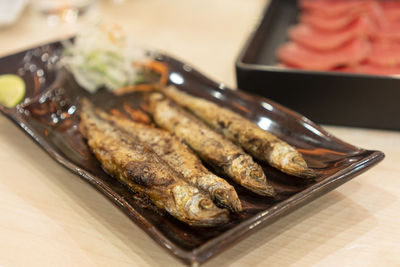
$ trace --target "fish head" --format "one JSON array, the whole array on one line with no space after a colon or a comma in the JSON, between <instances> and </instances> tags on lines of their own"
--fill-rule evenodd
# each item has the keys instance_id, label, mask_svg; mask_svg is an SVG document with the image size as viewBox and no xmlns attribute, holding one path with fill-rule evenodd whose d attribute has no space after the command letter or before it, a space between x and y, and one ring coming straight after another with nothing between
<instances>
[{"instance_id":1,"label":"fish head","mask_svg":"<svg viewBox=\"0 0 400 267\"><path fill-rule=\"evenodd\" d=\"M204 194L199 192L191 197L186 203L184 208L189 222L193 222L192 225L199 226L214 226L222 224L228 222L229 217L228 216L229 212L225 209L221 209L217 207L214 203L208 196Z\"/></svg>"},{"instance_id":2,"label":"fish head","mask_svg":"<svg viewBox=\"0 0 400 267\"><path fill-rule=\"evenodd\" d=\"M223 207L225 207L233 211L234 212L239 212L242 210L242 206L239 198L238 197L237 193L234 188L235 187L229 186L227 186L224 184L217 183L216 185L211 188L211 193L212 197L216 202L218 204Z\"/></svg>"},{"instance_id":3,"label":"fish head","mask_svg":"<svg viewBox=\"0 0 400 267\"><path fill-rule=\"evenodd\" d=\"M258 193L256 194L273 197L277 194L276 193L272 186L271 186L266 182L266 178L265 174L260 166L256 165L251 167L246 171L248 172L247 179L244 180L244 184L248 186L251 186L253 192Z\"/></svg>"},{"instance_id":4,"label":"fish head","mask_svg":"<svg viewBox=\"0 0 400 267\"><path fill-rule=\"evenodd\" d=\"M254 162L250 156L244 154L237 158L233 161L238 161L232 163L232 173L236 176L240 177L240 181L238 181L242 186L257 194L265 196L271 196L271 197L275 196L275 192L272 186L268 185L266 181L266 177L262 169L258 164Z\"/></svg>"},{"instance_id":5,"label":"fish head","mask_svg":"<svg viewBox=\"0 0 400 267\"><path fill-rule=\"evenodd\" d=\"M288 174L300 177L307 178L315 178L316 176L315 171L308 167L307 163L303 157L298 151L284 143L276 143L274 147L270 157L270 163L275 167Z\"/></svg>"}]
</instances>

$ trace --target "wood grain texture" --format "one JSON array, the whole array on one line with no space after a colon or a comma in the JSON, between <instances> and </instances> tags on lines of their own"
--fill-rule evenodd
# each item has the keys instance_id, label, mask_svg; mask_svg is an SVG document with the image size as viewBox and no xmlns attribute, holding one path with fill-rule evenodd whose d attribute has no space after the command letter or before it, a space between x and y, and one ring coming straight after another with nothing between
<instances>
[{"instance_id":1,"label":"wood grain texture","mask_svg":"<svg viewBox=\"0 0 400 267\"><path fill-rule=\"evenodd\" d=\"M19 129L1 115L0 120L0 241L0 266L180 266L179 262L153 241L109 201L89 185L57 164ZM382 150L387 158L377 166L353 180L251 236L208 262L203 266L377 266L400 266L400 167L400 133L384 131L337 127L326 127L331 133L348 142L364 148ZM248 34L252 29L266 2L260 0L244 1L164 1L160 0L144 1L128 0L121 4L104 1L77 24L46 25L46 20L30 9L26 9L22 19L12 27L0 30L0 56L5 55L27 47L59 38L72 33L92 17L100 16L106 21L120 24L127 29L127 33L146 45L162 49L192 64L212 78L230 85L234 84L234 61Z\"/></svg>"}]
</instances>

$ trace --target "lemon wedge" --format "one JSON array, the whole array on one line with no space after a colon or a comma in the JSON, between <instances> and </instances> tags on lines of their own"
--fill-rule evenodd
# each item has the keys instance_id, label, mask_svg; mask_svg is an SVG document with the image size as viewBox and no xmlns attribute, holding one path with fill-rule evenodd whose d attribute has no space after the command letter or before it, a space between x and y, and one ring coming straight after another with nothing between
<instances>
[{"instance_id":1,"label":"lemon wedge","mask_svg":"<svg viewBox=\"0 0 400 267\"><path fill-rule=\"evenodd\" d=\"M26 87L25 88L25 83L19 76L12 74L3 74L5 75L0 75L0 104L10 108L15 106L22 101L25 95Z\"/></svg>"}]
</instances>

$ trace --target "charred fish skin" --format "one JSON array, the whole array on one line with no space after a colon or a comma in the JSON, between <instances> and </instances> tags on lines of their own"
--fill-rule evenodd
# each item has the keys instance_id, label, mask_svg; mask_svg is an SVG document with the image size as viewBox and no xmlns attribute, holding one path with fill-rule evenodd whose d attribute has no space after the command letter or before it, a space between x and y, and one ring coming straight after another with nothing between
<instances>
[{"instance_id":1,"label":"charred fish skin","mask_svg":"<svg viewBox=\"0 0 400 267\"><path fill-rule=\"evenodd\" d=\"M189 110L209 126L225 136L233 142L241 146L246 151L259 160L267 162L272 166L288 174L305 178L313 178L317 175L312 169L308 167L306 162L301 154L294 148L284 141L280 139L271 133L260 128L252 122L238 114L228 109L219 106L207 100L192 96L172 86L161 89L162 92L180 105Z\"/></svg>"},{"instance_id":2,"label":"charred fish skin","mask_svg":"<svg viewBox=\"0 0 400 267\"><path fill-rule=\"evenodd\" d=\"M79 127L82 134L88 140L88 144L96 157L101 163L106 171L131 187L138 192L146 194L158 208L164 209L174 217L192 226L215 226L228 222L228 210L217 208L208 196L179 178L181 176L173 170L152 151L141 144L129 142L124 133L118 130L109 123L103 120L99 119L93 111L93 108L89 102L84 100L81 104L80 116L81 120Z\"/></svg>"},{"instance_id":3,"label":"charred fish skin","mask_svg":"<svg viewBox=\"0 0 400 267\"><path fill-rule=\"evenodd\" d=\"M211 129L206 125L172 101L166 97L158 93L153 93L150 97L150 111L156 124L161 127L173 133L196 152L204 161L217 168L221 168L227 176L237 183L250 190L260 195L269 196L275 196L275 192L273 188L267 184L265 175L261 167L253 161L253 159L240 148L224 137Z\"/></svg>"},{"instance_id":4,"label":"charred fish skin","mask_svg":"<svg viewBox=\"0 0 400 267\"><path fill-rule=\"evenodd\" d=\"M176 136L165 130L159 129L123 118L111 115L97 109L96 112L101 118L109 121L118 127L129 133L131 137L135 139L149 147L162 159L169 164L169 166L182 175L188 183L210 194L211 198L218 204L235 212L239 212L242 209L240 200L233 186L221 178L215 175L206 169L198 157L194 154L192 150L180 141Z\"/></svg>"}]
</instances>

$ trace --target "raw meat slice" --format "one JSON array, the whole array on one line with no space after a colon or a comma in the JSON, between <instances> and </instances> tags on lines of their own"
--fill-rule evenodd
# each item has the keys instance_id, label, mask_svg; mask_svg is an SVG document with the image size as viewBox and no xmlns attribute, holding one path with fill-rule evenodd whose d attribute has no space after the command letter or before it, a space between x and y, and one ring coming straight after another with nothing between
<instances>
[{"instance_id":1,"label":"raw meat slice","mask_svg":"<svg viewBox=\"0 0 400 267\"><path fill-rule=\"evenodd\" d=\"M377 32L371 35L371 38L376 41L383 42L400 42L400 23L389 23L379 28L381 29Z\"/></svg>"},{"instance_id":2,"label":"raw meat slice","mask_svg":"<svg viewBox=\"0 0 400 267\"><path fill-rule=\"evenodd\" d=\"M395 9L399 10L400 8L400 1L396 0L384 0L386 1L381 1L379 2L382 7L385 11L387 10L391 10Z\"/></svg>"},{"instance_id":3,"label":"raw meat slice","mask_svg":"<svg viewBox=\"0 0 400 267\"><path fill-rule=\"evenodd\" d=\"M380 27L386 24L386 20L382 6L381 6L379 1L370 1L366 6L366 13L362 13L370 17L373 22L375 22L375 25L379 27Z\"/></svg>"},{"instance_id":4,"label":"raw meat slice","mask_svg":"<svg viewBox=\"0 0 400 267\"><path fill-rule=\"evenodd\" d=\"M384 1L380 2L384 15L388 22L400 22L400 1L396 0L397 1Z\"/></svg>"},{"instance_id":5,"label":"raw meat slice","mask_svg":"<svg viewBox=\"0 0 400 267\"><path fill-rule=\"evenodd\" d=\"M299 5L303 12L299 18L301 23L289 29L289 36L292 42L284 45L277 51L282 67L316 70L325 70L383 75L400 75L400 0L299 0Z\"/></svg>"},{"instance_id":6,"label":"raw meat slice","mask_svg":"<svg viewBox=\"0 0 400 267\"><path fill-rule=\"evenodd\" d=\"M367 17L378 26L385 25L385 20L383 11L381 7L378 2L372 1L361 1L363 4L357 8L349 9L344 12L338 16L327 16L322 12L318 10L307 12L300 16L300 21L311 26L320 30L329 31L337 31L342 29L351 23L358 18L363 17ZM347 2L352 2L351 0Z\"/></svg>"},{"instance_id":7,"label":"raw meat slice","mask_svg":"<svg viewBox=\"0 0 400 267\"><path fill-rule=\"evenodd\" d=\"M353 23L349 25L342 30L334 32L327 32L318 30L308 25L304 24L300 24L293 27L289 29L289 36L291 40L296 42L307 47L322 51L327 50L335 49L354 38L364 38L368 37L371 33L376 31L376 27L371 20L367 17L360 17Z\"/></svg>"},{"instance_id":8,"label":"raw meat slice","mask_svg":"<svg viewBox=\"0 0 400 267\"><path fill-rule=\"evenodd\" d=\"M360 39L354 39L343 46L337 49L326 52L319 52L305 47L293 42L283 45L278 51L278 57L283 63L301 68L315 70L329 70L335 67L349 65L353 65L357 64L366 58L370 51L370 45L366 40Z\"/></svg>"},{"instance_id":9,"label":"raw meat slice","mask_svg":"<svg viewBox=\"0 0 400 267\"><path fill-rule=\"evenodd\" d=\"M399 66L400 68L400 44L394 43L372 43L371 48L371 52L366 60L371 64L384 67L392 67Z\"/></svg>"},{"instance_id":10,"label":"raw meat slice","mask_svg":"<svg viewBox=\"0 0 400 267\"><path fill-rule=\"evenodd\" d=\"M350 10L355 10L360 9L364 6L367 1L359 0L302 0L299 4L301 8L307 11L316 12L320 13L322 16L329 17L336 17L341 16L345 14Z\"/></svg>"},{"instance_id":11,"label":"raw meat slice","mask_svg":"<svg viewBox=\"0 0 400 267\"><path fill-rule=\"evenodd\" d=\"M399 9L385 10L384 9L384 13L385 19L386 19L388 23L400 23L400 7Z\"/></svg>"},{"instance_id":12,"label":"raw meat slice","mask_svg":"<svg viewBox=\"0 0 400 267\"><path fill-rule=\"evenodd\" d=\"M377 66L369 64L363 64L353 67L348 67L338 68L334 69L334 71L350 73L366 74L375 75L388 75L399 76L400 78L400 67L385 67Z\"/></svg>"},{"instance_id":13,"label":"raw meat slice","mask_svg":"<svg viewBox=\"0 0 400 267\"><path fill-rule=\"evenodd\" d=\"M320 14L313 12L308 12L306 13L301 15L299 19L301 23L305 24L320 30L325 31L337 31L343 29L359 17L359 14L353 12L344 16L334 17L328 18L330 17L325 17Z\"/></svg>"}]
</instances>

